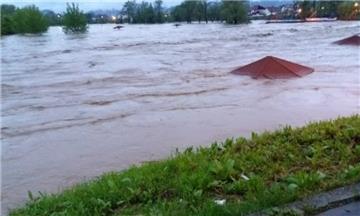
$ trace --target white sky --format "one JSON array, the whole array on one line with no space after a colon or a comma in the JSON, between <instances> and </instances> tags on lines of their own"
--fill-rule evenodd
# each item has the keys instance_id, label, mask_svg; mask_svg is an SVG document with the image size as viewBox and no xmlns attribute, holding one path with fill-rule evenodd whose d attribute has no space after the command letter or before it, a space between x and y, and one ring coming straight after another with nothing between
<instances>
[{"instance_id":1,"label":"white sky","mask_svg":"<svg viewBox=\"0 0 360 216\"><path fill-rule=\"evenodd\" d=\"M121 10L123 3L128 0L31 0L33 1L25 0L0 0L0 4L12 4L18 7L26 6L27 5L34 4L42 10L44 9L48 9L52 10L56 12L62 12L65 10L67 2L73 2L78 3L81 10L85 11L101 9L116 9ZM163 4L167 7L179 4L183 0L163 0ZM143 0L137 0L137 2L141 2ZM153 0L146 0L151 1Z\"/></svg>"}]
</instances>

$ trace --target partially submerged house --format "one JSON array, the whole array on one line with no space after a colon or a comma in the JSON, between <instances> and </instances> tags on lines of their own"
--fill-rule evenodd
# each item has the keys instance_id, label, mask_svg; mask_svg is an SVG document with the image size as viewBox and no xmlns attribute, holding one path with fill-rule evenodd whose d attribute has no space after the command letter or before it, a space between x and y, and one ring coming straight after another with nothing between
<instances>
[{"instance_id":1,"label":"partially submerged house","mask_svg":"<svg viewBox=\"0 0 360 216\"><path fill-rule=\"evenodd\" d=\"M351 36L347 38L334 42L335 44L342 45L349 45L360 46L360 36L358 35L355 35Z\"/></svg>"},{"instance_id":2,"label":"partially submerged house","mask_svg":"<svg viewBox=\"0 0 360 216\"><path fill-rule=\"evenodd\" d=\"M302 77L311 73L315 70L309 67L305 66L292 62L286 60L271 56L267 56L263 58L254 62L238 68L232 71L231 73L239 75L245 75L250 76L253 78L282 79L298 77Z\"/></svg>"}]
</instances>

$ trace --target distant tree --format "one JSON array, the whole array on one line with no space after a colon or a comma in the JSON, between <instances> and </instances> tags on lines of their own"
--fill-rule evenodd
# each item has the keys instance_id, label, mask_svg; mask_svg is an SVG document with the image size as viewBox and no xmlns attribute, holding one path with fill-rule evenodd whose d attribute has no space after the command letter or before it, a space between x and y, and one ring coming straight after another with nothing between
<instances>
[{"instance_id":1,"label":"distant tree","mask_svg":"<svg viewBox=\"0 0 360 216\"><path fill-rule=\"evenodd\" d=\"M201 0L202 6L204 17L206 23L208 23L208 10L209 2L206 0Z\"/></svg>"},{"instance_id":2,"label":"distant tree","mask_svg":"<svg viewBox=\"0 0 360 216\"><path fill-rule=\"evenodd\" d=\"M42 11L42 12L44 16L48 22L50 26L61 25L61 20L60 15L59 15L54 12L50 10L46 10Z\"/></svg>"},{"instance_id":3,"label":"distant tree","mask_svg":"<svg viewBox=\"0 0 360 216\"><path fill-rule=\"evenodd\" d=\"M126 15L127 17L128 24L129 23L133 23L135 15L136 15L136 9L137 5L135 1L133 0L134 1L129 1L125 2L124 7L123 5L122 13Z\"/></svg>"},{"instance_id":4,"label":"distant tree","mask_svg":"<svg viewBox=\"0 0 360 216\"><path fill-rule=\"evenodd\" d=\"M351 1L342 1L338 6L337 10L339 17L339 19L344 20L351 20L360 19L359 6L357 7L355 7L355 2ZM360 2L357 3L360 4Z\"/></svg>"},{"instance_id":5,"label":"distant tree","mask_svg":"<svg viewBox=\"0 0 360 216\"><path fill-rule=\"evenodd\" d=\"M46 19L37 7L33 5L29 6L27 6L20 9L16 9L16 10L13 16L14 28L14 32L17 33L41 33L47 31L49 25Z\"/></svg>"},{"instance_id":6,"label":"distant tree","mask_svg":"<svg viewBox=\"0 0 360 216\"><path fill-rule=\"evenodd\" d=\"M162 8L163 1L161 0L156 0L154 3L154 8L155 18L155 22L158 23L162 23L164 22L164 18L163 7Z\"/></svg>"},{"instance_id":7,"label":"distant tree","mask_svg":"<svg viewBox=\"0 0 360 216\"><path fill-rule=\"evenodd\" d=\"M297 1L297 2L299 6L300 12L301 10L300 15L299 13L301 19L304 19L310 17L316 16L316 9L315 11L316 5L316 1L312 0L304 0L302 1Z\"/></svg>"},{"instance_id":8,"label":"distant tree","mask_svg":"<svg viewBox=\"0 0 360 216\"><path fill-rule=\"evenodd\" d=\"M199 24L202 20L205 21L207 24L208 20L208 7L209 3L208 0L201 0L197 1L194 2L196 2L194 14L195 18L199 21Z\"/></svg>"},{"instance_id":9,"label":"distant tree","mask_svg":"<svg viewBox=\"0 0 360 216\"><path fill-rule=\"evenodd\" d=\"M154 9L151 3L145 2L143 1L137 8L136 12L136 16L134 20L135 23L154 23L155 18L155 14Z\"/></svg>"},{"instance_id":10,"label":"distant tree","mask_svg":"<svg viewBox=\"0 0 360 216\"><path fill-rule=\"evenodd\" d=\"M185 21L185 10L182 6L178 5L179 6L176 6L171 9L171 14L170 12L171 17L171 21L179 22L184 21Z\"/></svg>"},{"instance_id":11,"label":"distant tree","mask_svg":"<svg viewBox=\"0 0 360 216\"><path fill-rule=\"evenodd\" d=\"M187 23L191 23L194 19L195 18L195 14L197 3L197 1L187 0L185 0L180 6L184 8L183 13L184 11L184 17Z\"/></svg>"},{"instance_id":12,"label":"distant tree","mask_svg":"<svg viewBox=\"0 0 360 216\"><path fill-rule=\"evenodd\" d=\"M208 9L207 15L208 13L208 18L213 22L219 20L221 20L221 3L219 2L210 2L209 4L208 2L208 7L207 11Z\"/></svg>"},{"instance_id":13,"label":"distant tree","mask_svg":"<svg viewBox=\"0 0 360 216\"><path fill-rule=\"evenodd\" d=\"M15 8L16 9L14 5L10 5L5 4L1 5L1 35L6 35L15 34L14 27L13 16L15 12Z\"/></svg>"},{"instance_id":14,"label":"distant tree","mask_svg":"<svg viewBox=\"0 0 360 216\"><path fill-rule=\"evenodd\" d=\"M248 13L248 2L244 1L231 1L223 0L222 2L222 6L221 13L223 20L224 20L229 24L234 24L247 23L249 22Z\"/></svg>"},{"instance_id":15,"label":"distant tree","mask_svg":"<svg viewBox=\"0 0 360 216\"><path fill-rule=\"evenodd\" d=\"M207 24L209 20L213 21L217 20L221 20L220 12L221 10L221 5L219 1L200 0L196 1L186 0L179 5L172 8L171 13L172 21L185 21L189 23L190 23L196 19L198 22L205 21Z\"/></svg>"},{"instance_id":16,"label":"distant tree","mask_svg":"<svg viewBox=\"0 0 360 216\"><path fill-rule=\"evenodd\" d=\"M93 19L95 18L95 16L94 12L88 12L86 13L85 14L85 15L87 23L91 23L89 24L95 23Z\"/></svg>"},{"instance_id":17,"label":"distant tree","mask_svg":"<svg viewBox=\"0 0 360 216\"><path fill-rule=\"evenodd\" d=\"M1 14L4 15L10 15L14 14L14 13L16 9L17 8L13 5L6 4L2 4L1 7Z\"/></svg>"},{"instance_id":18,"label":"distant tree","mask_svg":"<svg viewBox=\"0 0 360 216\"><path fill-rule=\"evenodd\" d=\"M77 4L73 3L69 4L67 4L66 12L64 13L63 18L63 29L65 33L82 33L86 32L88 27L86 15L80 10Z\"/></svg>"}]
</instances>

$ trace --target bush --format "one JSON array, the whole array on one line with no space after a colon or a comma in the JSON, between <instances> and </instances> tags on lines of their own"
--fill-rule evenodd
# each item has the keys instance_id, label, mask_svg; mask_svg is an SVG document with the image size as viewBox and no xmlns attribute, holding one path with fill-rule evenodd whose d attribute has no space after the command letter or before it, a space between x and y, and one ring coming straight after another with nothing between
<instances>
[{"instance_id":1,"label":"bush","mask_svg":"<svg viewBox=\"0 0 360 216\"><path fill-rule=\"evenodd\" d=\"M49 26L47 21L40 11L35 5L30 5L32 6L27 6L21 9L17 9L14 14L12 18L13 22L13 29L15 33L41 33L47 31L47 30Z\"/></svg>"},{"instance_id":2,"label":"bush","mask_svg":"<svg viewBox=\"0 0 360 216\"><path fill-rule=\"evenodd\" d=\"M63 17L63 25L64 25L63 29L65 33L82 33L86 32L88 27L87 24L87 20L85 15L74 2L71 4L67 4L67 8L65 13Z\"/></svg>"}]
</instances>

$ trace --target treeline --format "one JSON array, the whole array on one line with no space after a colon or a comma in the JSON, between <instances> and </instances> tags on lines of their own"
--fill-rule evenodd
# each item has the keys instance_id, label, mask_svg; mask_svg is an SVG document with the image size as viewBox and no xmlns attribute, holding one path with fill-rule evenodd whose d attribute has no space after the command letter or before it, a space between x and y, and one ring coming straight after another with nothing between
<instances>
[{"instance_id":1,"label":"treeline","mask_svg":"<svg viewBox=\"0 0 360 216\"><path fill-rule=\"evenodd\" d=\"M42 33L47 31L50 25L62 25L65 33L84 32L87 30L87 23L85 14L74 4L67 4L66 12L61 15L48 10L42 12L34 5L26 6L22 8L17 8L13 5L9 5L5 4L1 5L1 35L21 34L28 33Z\"/></svg>"},{"instance_id":2,"label":"treeline","mask_svg":"<svg viewBox=\"0 0 360 216\"><path fill-rule=\"evenodd\" d=\"M131 1L126 1L122 9L122 13L121 22L136 23L162 23L169 20L167 20L168 16L164 12L163 4L162 0L156 0L155 2L151 3L144 1L140 3L138 3L135 0Z\"/></svg>"},{"instance_id":3,"label":"treeline","mask_svg":"<svg viewBox=\"0 0 360 216\"><path fill-rule=\"evenodd\" d=\"M84 32L87 28L87 23L105 23L109 22L116 23L143 23L148 24L170 22L185 22L189 23L196 22L213 22L217 21L232 24L249 23L249 17L250 5L249 1L209 0L186 0L176 6L169 8L163 8L163 0L156 0L152 2L141 1L140 3L135 0L126 1L117 15L95 17L91 12L85 14L74 4L67 4L66 12L61 14L57 14L50 10L41 11L33 5L21 8L17 8L13 5L1 5L1 35L21 33L39 33L47 31L49 25L60 25L64 26L64 32ZM289 6L293 9L289 17L295 18L322 17L337 17L342 20L349 20L360 19L360 10L359 1L347 1L307 0L305 1L295 0L293 4Z\"/></svg>"},{"instance_id":4,"label":"treeline","mask_svg":"<svg viewBox=\"0 0 360 216\"><path fill-rule=\"evenodd\" d=\"M168 10L164 10L162 0L156 0L155 2L151 3L143 1L139 4L134 0L125 2L122 11L122 15L124 15L121 22L136 23L152 23L175 22L185 22L190 23L195 21L199 22L203 21L207 23L210 21L224 21L228 23L234 24L245 23L249 21L248 17L249 1L212 1L204 0L192 1L188 0L184 1L179 5L173 7Z\"/></svg>"},{"instance_id":5,"label":"treeline","mask_svg":"<svg viewBox=\"0 0 360 216\"><path fill-rule=\"evenodd\" d=\"M28 6L18 9L12 5L1 5L1 35L4 35L20 33L34 33L45 32L48 28L49 25L47 20L37 7L33 6Z\"/></svg>"},{"instance_id":6,"label":"treeline","mask_svg":"<svg viewBox=\"0 0 360 216\"><path fill-rule=\"evenodd\" d=\"M103 18L99 23L112 22L121 23L125 22L130 23L148 23L181 22L206 21L224 21L231 24L245 23L249 21L248 14L249 5L248 1L210 1L206 0L194 1L190 1L186 0L179 5L168 9L163 8L163 0L156 0L152 2L143 1L139 3L134 0L125 2L119 16L111 16L111 20ZM1 35L5 35L21 33L41 33L46 31L50 25L63 25L65 32L84 32L88 23L93 23L93 17L91 13L84 14L75 4L68 4L65 14L57 14L50 10L41 11L34 5L28 6L21 8L17 8L13 5L7 5L5 4L1 6Z\"/></svg>"},{"instance_id":7,"label":"treeline","mask_svg":"<svg viewBox=\"0 0 360 216\"><path fill-rule=\"evenodd\" d=\"M341 20L360 20L360 1L348 1L344 0L340 1L316 0L308 0L306 1L296 1L295 4L297 8L301 10L300 17L304 19L310 17L336 17Z\"/></svg>"}]
</instances>

